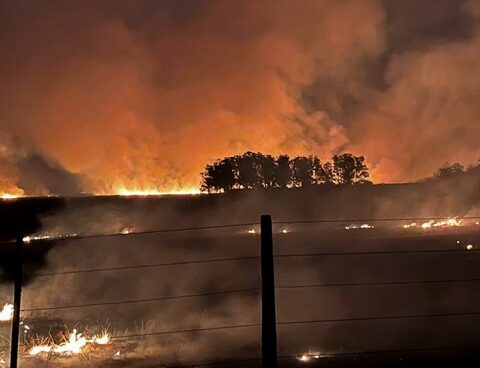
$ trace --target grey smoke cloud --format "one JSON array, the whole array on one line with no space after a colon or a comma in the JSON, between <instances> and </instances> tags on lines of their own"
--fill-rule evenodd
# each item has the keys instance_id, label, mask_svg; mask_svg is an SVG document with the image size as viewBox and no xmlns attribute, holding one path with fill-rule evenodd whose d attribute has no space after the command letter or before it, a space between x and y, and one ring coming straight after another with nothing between
<instances>
[{"instance_id":1,"label":"grey smoke cloud","mask_svg":"<svg viewBox=\"0 0 480 368\"><path fill-rule=\"evenodd\" d=\"M162 189L197 186L200 172L205 163L220 156L250 149L274 153L317 152L328 155L348 141L342 127L325 113L307 114L299 101L302 86L309 84L320 70L328 72L346 71L357 59L380 52L381 36L377 31L382 20L382 10L376 1L316 2L306 1L298 6L290 2L193 2L188 5L169 2L134 2L122 1L110 6L93 2L40 4L35 2L2 3L2 87L0 93L2 100L1 132L19 143L15 147L39 156L73 174L82 176L83 190L101 193L115 192L122 187L150 187ZM356 32L346 29L345 24L358 24Z\"/></svg>"}]
</instances>

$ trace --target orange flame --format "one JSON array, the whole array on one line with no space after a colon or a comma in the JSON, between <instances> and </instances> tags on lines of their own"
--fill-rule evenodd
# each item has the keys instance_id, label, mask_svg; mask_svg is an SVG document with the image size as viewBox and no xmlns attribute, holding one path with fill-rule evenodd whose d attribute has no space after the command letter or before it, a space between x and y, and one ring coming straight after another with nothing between
<instances>
[{"instance_id":1,"label":"orange flame","mask_svg":"<svg viewBox=\"0 0 480 368\"><path fill-rule=\"evenodd\" d=\"M115 194L122 196L150 196L173 195L193 195L202 194L199 189L194 187L181 189L174 189L170 191L161 191L155 188L127 188L123 187L115 190Z\"/></svg>"},{"instance_id":2,"label":"orange flame","mask_svg":"<svg viewBox=\"0 0 480 368\"><path fill-rule=\"evenodd\" d=\"M86 338L82 333L78 333L76 329L74 329L65 340L65 341L59 344L46 344L42 342L30 348L28 352L29 356L37 356L43 353L52 353L67 356L76 355L81 353L90 345L108 345L111 341L111 336L106 332L100 335L95 335L91 338Z\"/></svg>"}]
</instances>

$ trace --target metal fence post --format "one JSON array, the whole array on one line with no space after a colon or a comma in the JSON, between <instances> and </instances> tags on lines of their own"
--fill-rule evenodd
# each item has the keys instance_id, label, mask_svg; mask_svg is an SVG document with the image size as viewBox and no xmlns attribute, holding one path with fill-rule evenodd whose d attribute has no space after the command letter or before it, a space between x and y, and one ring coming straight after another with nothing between
<instances>
[{"instance_id":1,"label":"metal fence post","mask_svg":"<svg viewBox=\"0 0 480 368\"><path fill-rule=\"evenodd\" d=\"M274 270L273 247L273 241L272 220L270 215L261 215L261 264L262 286L262 368L277 368L277 344L276 321L275 291Z\"/></svg>"}]
</instances>

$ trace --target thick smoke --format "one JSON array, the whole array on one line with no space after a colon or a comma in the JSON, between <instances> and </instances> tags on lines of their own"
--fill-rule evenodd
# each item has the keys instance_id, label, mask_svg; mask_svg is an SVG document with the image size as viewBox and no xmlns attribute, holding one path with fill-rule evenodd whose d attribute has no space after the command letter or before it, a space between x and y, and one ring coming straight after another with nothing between
<instances>
[{"instance_id":1,"label":"thick smoke","mask_svg":"<svg viewBox=\"0 0 480 368\"><path fill-rule=\"evenodd\" d=\"M208 161L251 149L274 154L316 154L324 158L344 150L366 155L376 181L401 181L422 178L446 161L474 162L480 154L474 137L478 136L478 95L480 80L475 58L479 47L478 1L378 1L372 0L274 1L121 1L86 1L68 2L0 1L0 132L10 143L7 150L2 147L2 186L11 192L22 185L16 167L24 158L39 156L51 166L77 177L82 192L111 193L122 189L153 188L164 191L198 187L199 173ZM29 194L44 194L38 191L29 188Z\"/></svg>"},{"instance_id":2,"label":"thick smoke","mask_svg":"<svg viewBox=\"0 0 480 368\"><path fill-rule=\"evenodd\" d=\"M17 143L11 148L38 155L71 173L82 175L84 191L114 192L121 188L158 188L164 190L197 186L200 172L205 163L220 156L248 150L299 153L315 152L326 156L345 145L348 140L344 128L323 111L307 113L300 102L301 87L310 84L319 73L347 75L353 65L380 52L382 40L380 29L383 13L377 2L306 1L301 4L283 1L274 4L269 2L122 2L112 4L91 2L41 4L36 2L2 2L1 36L2 42L1 131Z\"/></svg>"},{"instance_id":3,"label":"thick smoke","mask_svg":"<svg viewBox=\"0 0 480 368\"><path fill-rule=\"evenodd\" d=\"M425 49L426 40L400 54L393 56L385 73L384 80L388 88L376 98L375 108L365 111L353 122L351 130L352 144L360 151L367 152L371 162L375 162L374 177L379 181L400 180L412 180L426 175L447 161L458 161L465 164L473 162L480 158L480 150L475 137L480 134L478 119L480 115L480 106L475 102L479 97L480 74L477 67L477 59L480 46L480 29L477 24L471 31L470 37L459 37L457 27L450 31L454 40L440 40L432 41L433 47ZM472 2L471 6L478 6L478 2ZM450 7L456 3L448 2Z\"/></svg>"}]
</instances>

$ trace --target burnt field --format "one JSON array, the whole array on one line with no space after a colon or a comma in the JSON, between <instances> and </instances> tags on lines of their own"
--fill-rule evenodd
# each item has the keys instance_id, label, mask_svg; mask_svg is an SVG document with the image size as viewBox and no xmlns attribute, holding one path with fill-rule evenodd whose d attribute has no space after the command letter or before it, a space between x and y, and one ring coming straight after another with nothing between
<instances>
[{"instance_id":1,"label":"burnt field","mask_svg":"<svg viewBox=\"0 0 480 368\"><path fill-rule=\"evenodd\" d=\"M383 193L366 196L371 186L334 195L291 193L285 196L275 193L140 199L117 197L23 200L3 204L4 223L17 224L24 214L39 213L29 217L32 227L25 234L25 284L23 294L22 331L22 363L24 367L92 366L97 367L159 367L189 366L201 363L228 361L223 367L258 367L260 352L260 241L258 221L260 213L273 214L274 226L279 363L281 367L314 366L340 367L365 366L463 366L476 355L480 323L479 294L480 228L475 218L475 206L462 201L466 191L455 193L438 202L438 191L412 192L405 187L388 189L403 192L403 196ZM11 302L12 286L10 272L13 243L2 243L0 259L1 269L0 304ZM74 329L78 332L72 344L78 342L80 332L90 341L75 352L59 352ZM0 322L0 335L4 336L3 359L7 360L10 322ZM31 348L46 345L45 351L32 356ZM11 226L4 230L4 241L12 239ZM195 229L213 225L239 225L225 228ZM162 233L147 233L161 229L182 230ZM100 344L99 340L106 333L109 337L107 344ZM116 236L88 237L102 234Z\"/></svg>"}]
</instances>

